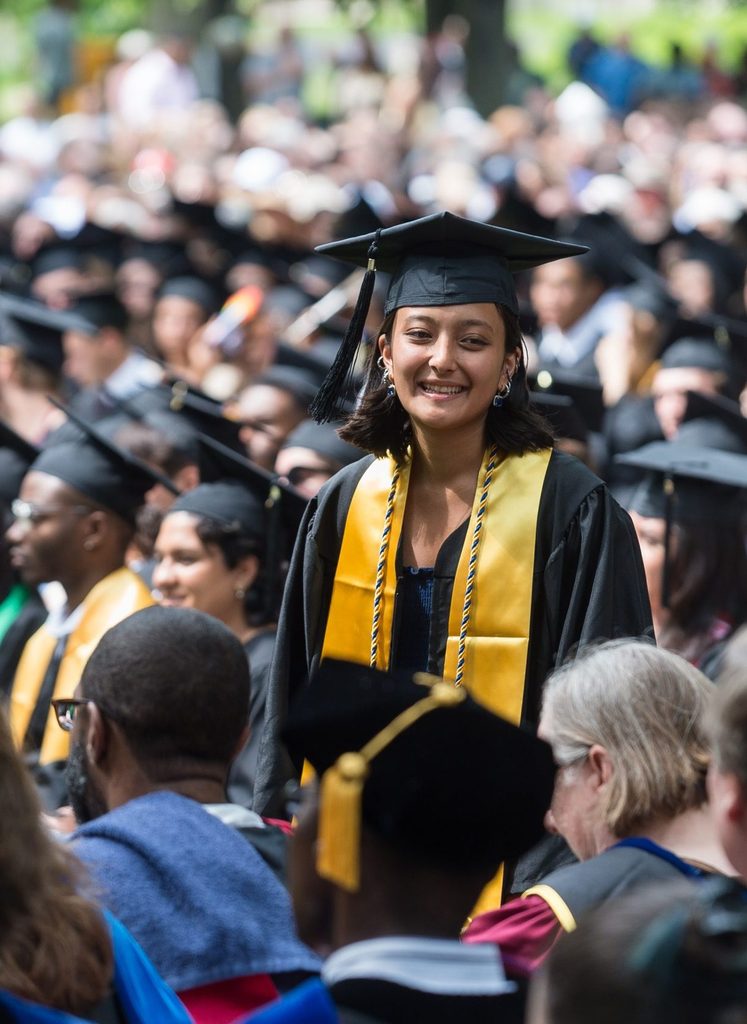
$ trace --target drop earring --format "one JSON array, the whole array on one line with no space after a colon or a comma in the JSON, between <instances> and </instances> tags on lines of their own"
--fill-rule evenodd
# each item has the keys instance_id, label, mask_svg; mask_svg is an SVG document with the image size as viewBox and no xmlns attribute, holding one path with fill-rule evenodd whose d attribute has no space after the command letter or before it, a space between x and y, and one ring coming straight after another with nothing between
<instances>
[{"instance_id":1,"label":"drop earring","mask_svg":"<svg viewBox=\"0 0 747 1024\"><path fill-rule=\"evenodd\" d=\"M492 405L497 408L501 408L510 395L512 383L510 375L507 379L503 389L499 389L493 398Z\"/></svg>"}]
</instances>

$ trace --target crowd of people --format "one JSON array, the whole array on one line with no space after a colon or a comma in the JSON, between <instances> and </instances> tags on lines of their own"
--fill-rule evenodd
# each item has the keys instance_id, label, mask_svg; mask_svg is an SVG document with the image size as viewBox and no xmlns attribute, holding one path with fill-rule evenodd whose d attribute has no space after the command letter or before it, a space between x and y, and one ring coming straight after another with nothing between
<instances>
[{"instance_id":1,"label":"crowd of people","mask_svg":"<svg viewBox=\"0 0 747 1024\"><path fill-rule=\"evenodd\" d=\"M568 55L573 82L556 97L518 67L508 84L510 102L483 119L465 94L463 22L452 17L435 37L382 46L358 32L337 68L335 101L320 117L303 104L309 65L291 29L236 61L241 108L209 91L189 37L127 34L96 81L47 86L0 129L0 552L0 785L10 806L0 844L7 868L0 956L0 1010L12 1021L344 1021L747 1021L747 765L745 629L747 622L747 125L739 74L690 66L678 51L668 76L583 32Z\"/></svg>"}]
</instances>

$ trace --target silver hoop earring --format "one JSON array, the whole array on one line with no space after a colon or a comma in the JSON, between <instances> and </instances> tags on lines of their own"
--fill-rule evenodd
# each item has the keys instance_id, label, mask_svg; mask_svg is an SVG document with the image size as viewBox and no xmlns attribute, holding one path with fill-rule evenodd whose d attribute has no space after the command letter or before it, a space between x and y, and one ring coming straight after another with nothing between
<instances>
[{"instance_id":1,"label":"silver hoop earring","mask_svg":"<svg viewBox=\"0 0 747 1024\"><path fill-rule=\"evenodd\" d=\"M495 395L492 403L495 408L500 408L508 398L510 394L512 383L510 375L507 379L503 389L498 391Z\"/></svg>"},{"instance_id":2,"label":"silver hoop earring","mask_svg":"<svg viewBox=\"0 0 747 1024\"><path fill-rule=\"evenodd\" d=\"M390 375L389 369L384 364L382 367L382 383L386 384L387 398L393 398L396 393L396 389ZM384 357L380 357L380 361L382 361Z\"/></svg>"},{"instance_id":3,"label":"silver hoop earring","mask_svg":"<svg viewBox=\"0 0 747 1024\"><path fill-rule=\"evenodd\" d=\"M381 373L386 373L386 366L382 355L380 355L377 360L376 366L383 372Z\"/></svg>"}]
</instances>

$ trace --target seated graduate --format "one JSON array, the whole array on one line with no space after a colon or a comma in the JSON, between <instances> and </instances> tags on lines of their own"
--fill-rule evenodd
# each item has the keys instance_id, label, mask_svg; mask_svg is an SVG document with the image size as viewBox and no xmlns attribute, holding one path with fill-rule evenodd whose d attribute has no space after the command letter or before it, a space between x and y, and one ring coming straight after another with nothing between
<instances>
[{"instance_id":1,"label":"seated graduate","mask_svg":"<svg viewBox=\"0 0 747 1024\"><path fill-rule=\"evenodd\" d=\"M245 808L227 803L225 788L231 759L246 740L249 684L246 656L238 639L214 617L192 610L153 607L133 615L105 634L88 661L75 694L55 703L59 724L72 732L66 781L79 827L73 837L73 848L90 869L106 906L121 918L146 951L159 972L178 993L198 1023L220 1024L275 997L290 975L317 973L318 958L296 938L288 894L264 858L275 861L286 837Z\"/></svg>"},{"instance_id":2,"label":"seated graduate","mask_svg":"<svg viewBox=\"0 0 747 1024\"><path fill-rule=\"evenodd\" d=\"M70 695L95 644L107 629L131 613L154 603L147 586L125 564L125 554L134 532L136 515L148 492L158 481L171 488L170 482L108 440L96 429L67 410L71 423L64 426L66 439L45 448L31 464L11 509L14 520L6 532L14 567L28 586L56 580L64 588L65 604L54 609L25 645L14 676L10 694L10 719L15 739L33 769L46 806L51 810L65 802L61 769L68 752L69 738L59 731L50 706L51 698Z\"/></svg>"},{"instance_id":3,"label":"seated graduate","mask_svg":"<svg viewBox=\"0 0 747 1024\"><path fill-rule=\"evenodd\" d=\"M695 888L684 882L670 882L626 895L610 905L593 909L573 933L564 937L553 950L544 969L533 979L527 1024L648 1024L745 1024L747 1017L747 904L744 887L733 879L713 878Z\"/></svg>"},{"instance_id":4,"label":"seated graduate","mask_svg":"<svg viewBox=\"0 0 747 1024\"><path fill-rule=\"evenodd\" d=\"M161 981L149 961L121 923L97 906L88 874L69 848L56 841L43 826L39 798L20 757L15 750L5 712L0 709L0 795L4 810L0 823L0 851L3 883L0 898L0 1019L27 1024L71 1020L70 1013L101 1024L189 1024L189 1015L171 990Z\"/></svg>"},{"instance_id":5,"label":"seated graduate","mask_svg":"<svg viewBox=\"0 0 747 1024\"><path fill-rule=\"evenodd\" d=\"M698 881L712 873L735 873L720 844L706 799L705 779L710 757L704 721L713 686L703 674L678 656L643 642L622 641L603 644L557 671L546 684L539 732L552 746L559 768L547 827L562 834L581 862L556 869L517 899L472 920L465 941L498 943L510 974L520 978L535 969L561 934L572 931L583 912L644 884L682 878Z\"/></svg>"},{"instance_id":6,"label":"seated graduate","mask_svg":"<svg viewBox=\"0 0 747 1024\"><path fill-rule=\"evenodd\" d=\"M29 586L21 580L17 570L11 564L10 547L4 533L12 520L11 505L17 498L23 478L39 451L22 438L6 422L0 421L0 527L2 531L0 538L0 692L7 698L21 653L27 641L46 619L47 612L35 586Z\"/></svg>"},{"instance_id":7,"label":"seated graduate","mask_svg":"<svg viewBox=\"0 0 747 1024\"><path fill-rule=\"evenodd\" d=\"M517 857L537 840L552 792L554 769L550 748L530 733L505 721L468 696L465 689L424 674L383 673L362 665L327 659L290 710L284 738L294 755L307 757L320 779L305 787L289 866L299 934L326 958L320 981L314 979L250 1019L260 1022L302 1021L437 1022L519 1022L522 1018L521 993L505 977L497 945L467 946L459 942L460 930L476 898L501 861Z\"/></svg>"}]
</instances>

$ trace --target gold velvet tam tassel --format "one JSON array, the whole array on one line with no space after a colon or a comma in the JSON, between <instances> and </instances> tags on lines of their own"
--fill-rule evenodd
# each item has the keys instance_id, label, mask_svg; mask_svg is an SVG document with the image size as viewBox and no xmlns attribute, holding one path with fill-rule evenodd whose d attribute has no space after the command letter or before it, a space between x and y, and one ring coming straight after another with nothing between
<instances>
[{"instance_id":1,"label":"gold velvet tam tassel","mask_svg":"<svg viewBox=\"0 0 747 1024\"><path fill-rule=\"evenodd\" d=\"M369 774L371 761L396 738L425 714L437 708L457 705L467 697L466 691L436 677L419 672L415 680L418 684L431 686L428 696L405 709L393 721L370 740L360 751L343 753L321 778L316 870L318 874L348 892L357 892L360 886L360 846L362 822L362 799L365 782Z\"/></svg>"}]
</instances>

